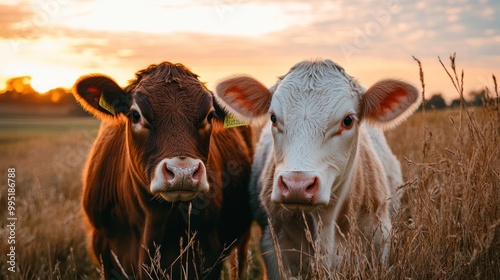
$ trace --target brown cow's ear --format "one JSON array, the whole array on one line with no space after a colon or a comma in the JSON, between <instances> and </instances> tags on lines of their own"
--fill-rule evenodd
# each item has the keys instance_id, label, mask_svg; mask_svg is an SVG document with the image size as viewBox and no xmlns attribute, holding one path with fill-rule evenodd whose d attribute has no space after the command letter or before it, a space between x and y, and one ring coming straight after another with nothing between
<instances>
[{"instance_id":1,"label":"brown cow's ear","mask_svg":"<svg viewBox=\"0 0 500 280\"><path fill-rule=\"evenodd\" d=\"M246 76L234 76L220 82L216 87L216 95L222 105L239 118L246 121L250 121L263 116L267 116L273 94L261 83L252 77Z\"/></svg>"},{"instance_id":2,"label":"brown cow's ear","mask_svg":"<svg viewBox=\"0 0 500 280\"><path fill-rule=\"evenodd\" d=\"M121 113L127 113L129 109L129 98L120 86L110 78L103 75L98 74L94 75L88 75L82 77L75 83L73 93L75 97L85 110L101 119L111 119Z\"/></svg>"}]
</instances>

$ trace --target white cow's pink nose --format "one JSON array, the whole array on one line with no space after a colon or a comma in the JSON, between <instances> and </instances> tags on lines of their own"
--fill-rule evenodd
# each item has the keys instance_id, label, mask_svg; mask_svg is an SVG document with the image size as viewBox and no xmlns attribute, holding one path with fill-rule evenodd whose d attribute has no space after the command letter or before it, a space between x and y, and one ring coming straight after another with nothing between
<instances>
[{"instance_id":1,"label":"white cow's pink nose","mask_svg":"<svg viewBox=\"0 0 500 280\"><path fill-rule=\"evenodd\" d=\"M318 177L314 176L308 172L294 171L289 172L283 172L279 177L278 185L280 192L281 203L286 204L306 204L313 205L319 190L319 181Z\"/></svg>"}]
</instances>

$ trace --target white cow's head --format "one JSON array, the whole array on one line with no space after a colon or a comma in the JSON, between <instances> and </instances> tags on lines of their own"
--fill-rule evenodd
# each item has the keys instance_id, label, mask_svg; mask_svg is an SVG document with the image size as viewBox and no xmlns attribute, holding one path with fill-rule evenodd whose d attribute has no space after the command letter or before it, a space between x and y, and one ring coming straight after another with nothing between
<instances>
[{"instance_id":1,"label":"white cow's head","mask_svg":"<svg viewBox=\"0 0 500 280\"><path fill-rule=\"evenodd\" d=\"M283 204L288 210L310 210L330 203L330 197L340 192L339 188L352 176L352 167L357 148L359 126L361 122L367 122L383 129L395 126L416 110L420 102L419 94L416 88L404 82L396 80L382 80L365 91L355 80L346 73L342 67L329 60L304 61L297 64L269 90L258 81L248 76L238 76L227 79L218 84L216 89L217 95L231 111L241 118L251 120L267 116L272 126L272 133L274 140L274 156L275 170L271 198L273 202Z\"/></svg>"}]
</instances>

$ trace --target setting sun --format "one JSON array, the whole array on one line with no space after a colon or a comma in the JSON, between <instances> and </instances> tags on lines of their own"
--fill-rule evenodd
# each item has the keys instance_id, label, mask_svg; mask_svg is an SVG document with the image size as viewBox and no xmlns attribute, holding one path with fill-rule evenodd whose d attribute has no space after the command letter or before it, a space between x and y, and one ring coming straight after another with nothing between
<instances>
[{"instance_id":1,"label":"setting sun","mask_svg":"<svg viewBox=\"0 0 500 280\"><path fill-rule=\"evenodd\" d=\"M40 74L34 74L33 77L34 77L31 82L31 85L35 91L42 95L44 94L51 89L55 87L51 81L50 83L50 79L49 75L51 74L47 75L42 74L38 73Z\"/></svg>"},{"instance_id":2,"label":"setting sun","mask_svg":"<svg viewBox=\"0 0 500 280\"><path fill-rule=\"evenodd\" d=\"M75 81L79 74L72 73L71 69L59 66L50 65L42 64L32 64L25 68L28 70L25 73L31 77L31 85L36 92L43 94L50 90L55 88L61 86L68 88L72 85L66 81Z\"/></svg>"}]
</instances>

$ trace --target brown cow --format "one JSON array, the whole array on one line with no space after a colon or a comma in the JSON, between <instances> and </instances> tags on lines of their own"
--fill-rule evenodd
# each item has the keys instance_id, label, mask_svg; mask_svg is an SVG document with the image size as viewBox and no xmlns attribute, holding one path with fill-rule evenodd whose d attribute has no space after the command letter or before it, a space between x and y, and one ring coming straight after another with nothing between
<instances>
[{"instance_id":1,"label":"brown cow","mask_svg":"<svg viewBox=\"0 0 500 280\"><path fill-rule=\"evenodd\" d=\"M124 275L145 278L162 278L166 275L174 279L220 278L223 258L237 245L239 250L240 265L244 262L251 221L247 184L249 180L252 150L250 127L223 128L223 120L226 114L196 75L182 65L164 62L149 67L136 73L136 79L123 89L108 77L101 75L91 75L80 78L74 86L74 95L84 108L102 121L98 135L87 161L83 177L83 208L90 226L89 236L94 257L102 264L107 279ZM158 269L158 263L165 274L149 274L152 268ZM182 250L188 246L191 237L196 242L180 256ZM156 252L162 256L159 263L151 260Z\"/></svg>"}]
</instances>

